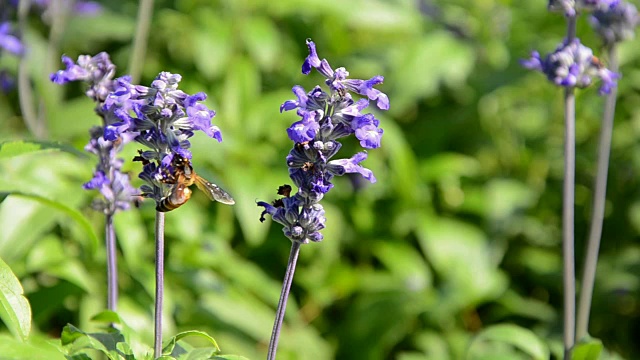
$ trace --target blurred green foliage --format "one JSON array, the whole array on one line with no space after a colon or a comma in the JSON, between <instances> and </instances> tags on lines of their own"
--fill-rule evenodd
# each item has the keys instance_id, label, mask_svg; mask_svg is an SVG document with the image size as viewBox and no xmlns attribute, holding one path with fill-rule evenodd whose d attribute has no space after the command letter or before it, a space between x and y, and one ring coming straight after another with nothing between
<instances>
[{"instance_id":1,"label":"blurred green foliage","mask_svg":"<svg viewBox=\"0 0 640 360\"><path fill-rule=\"evenodd\" d=\"M197 328L212 335L224 351L256 360L265 356L290 245L277 224L260 223L255 200L274 200L277 187L289 181L284 158L291 146L284 130L297 116L279 113L279 104L294 97L289 89L298 83L308 89L324 80L319 75L303 76L299 70L307 53L304 38L312 38L333 67L346 66L354 79L383 75L391 106L389 113L375 113L385 131L382 148L371 151L365 165L377 175L378 183L365 187L359 178L341 177L325 200L327 223L324 242L303 246L278 352L279 359L542 359L561 355L561 212L563 128L561 90L551 86L543 76L525 71L517 63L533 49L552 51L566 30L562 16L546 13L546 1L380 0L324 1L164 0L156 1L142 83L148 85L160 70L181 73L186 93L207 92L207 105L218 112L213 122L224 132L221 145L199 134L193 138L193 161L198 172L231 192L238 203L232 208L211 203L201 194L167 217L165 326L167 335ZM21 281L33 312L33 341L51 344L44 337L59 337L67 322L89 332L97 328L88 320L106 306L105 250L93 242L91 232L102 238L104 217L88 207L95 194L80 188L90 178L96 159L67 152L48 152L0 157L0 191L33 195L29 197L9 195L0 205L0 255ZM640 148L636 140L640 131L639 82L640 48L632 41L621 46L622 73L613 142L606 216L589 333L604 342L604 359L640 359L637 334L640 329L640 246L636 243L640 229ZM58 48L50 51L48 26L34 13L24 36L36 103L48 131L47 141L69 144L80 151L88 139L88 128L100 122L79 85L51 85L48 74L62 67L58 57L109 51L120 75L126 74L136 19L137 1L102 2L106 10L99 17L69 17ZM141 207L115 216L119 248L120 298L118 312L144 343L152 343L153 280L153 205L146 203ZM598 133L603 101L592 88L578 93L576 222L577 262L579 275L590 213ZM0 96L1 140L32 139L20 115L17 91ZM598 53L600 44L581 17L577 34ZM125 169L135 174L141 169L130 161L137 149L133 143L124 152ZM17 61L4 55L0 65L16 73ZM345 157L355 152L358 144L346 143L342 151ZM73 210L93 228L88 232L83 222L61 208ZM17 341L2 335L6 345Z\"/></svg>"}]
</instances>

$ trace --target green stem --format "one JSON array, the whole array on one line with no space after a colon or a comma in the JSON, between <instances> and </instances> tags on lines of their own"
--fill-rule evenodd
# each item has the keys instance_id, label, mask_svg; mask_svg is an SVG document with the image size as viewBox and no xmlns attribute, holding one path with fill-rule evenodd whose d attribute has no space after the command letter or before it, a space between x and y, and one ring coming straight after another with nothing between
<instances>
[{"instance_id":1,"label":"green stem","mask_svg":"<svg viewBox=\"0 0 640 360\"><path fill-rule=\"evenodd\" d=\"M572 358L570 352L575 342L575 259L574 230L574 209L575 187L575 99L574 88L566 89L565 96L565 161L563 196L563 276L564 298L564 346L565 352L564 359L568 360Z\"/></svg>"},{"instance_id":2,"label":"green stem","mask_svg":"<svg viewBox=\"0 0 640 360\"><path fill-rule=\"evenodd\" d=\"M116 250L116 245L113 221L113 213L108 213L106 216L106 223L105 228L106 232L105 236L106 240L107 264L108 291L107 304L108 309L115 312L117 309L118 287Z\"/></svg>"},{"instance_id":3,"label":"green stem","mask_svg":"<svg viewBox=\"0 0 640 360\"><path fill-rule=\"evenodd\" d=\"M146 52L148 36L153 12L153 0L142 0L139 7L137 24L133 47L129 65L130 75L134 84L139 82L144 62Z\"/></svg>"},{"instance_id":4,"label":"green stem","mask_svg":"<svg viewBox=\"0 0 640 360\"><path fill-rule=\"evenodd\" d=\"M592 297L602 231L606 198L606 192L609 161L616 102L617 87L613 87L605 100L602 127L600 135L598 161L591 223L581 284L581 290L579 300L576 336L577 340L587 337ZM618 72L618 63L616 45L608 46L609 69L614 72Z\"/></svg>"},{"instance_id":5,"label":"green stem","mask_svg":"<svg viewBox=\"0 0 640 360\"><path fill-rule=\"evenodd\" d=\"M29 57L30 49L26 48L25 53L21 56L18 67L18 82L19 102L23 119L28 129L36 138L41 139L45 138L47 132L44 126L43 122L39 121L35 109L33 95L33 91L30 80L29 73ZM24 40L27 28L27 18L30 5L30 0L19 1L18 14L19 31Z\"/></svg>"},{"instance_id":6,"label":"green stem","mask_svg":"<svg viewBox=\"0 0 640 360\"><path fill-rule=\"evenodd\" d=\"M155 251L156 263L156 282L154 324L154 358L160 357L162 354L162 314L164 285L164 237L165 215L163 212L156 211L155 236L155 241L156 247Z\"/></svg>"},{"instance_id":7,"label":"green stem","mask_svg":"<svg viewBox=\"0 0 640 360\"><path fill-rule=\"evenodd\" d=\"M575 309L576 305L575 264L574 225L575 185L575 88L566 88L565 93L565 130L563 204L563 232L563 261L564 319L563 324L564 360L571 360L572 356L571 351L575 343ZM573 41L576 37L576 17L567 17L567 44Z\"/></svg>"},{"instance_id":8,"label":"green stem","mask_svg":"<svg viewBox=\"0 0 640 360\"><path fill-rule=\"evenodd\" d=\"M292 245L287 266L277 310L270 341L267 360L275 360L279 337L286 310L286 305L295 270L296 264L300 249L301 243L292 240Z\"/></svg>"}]
</instances>

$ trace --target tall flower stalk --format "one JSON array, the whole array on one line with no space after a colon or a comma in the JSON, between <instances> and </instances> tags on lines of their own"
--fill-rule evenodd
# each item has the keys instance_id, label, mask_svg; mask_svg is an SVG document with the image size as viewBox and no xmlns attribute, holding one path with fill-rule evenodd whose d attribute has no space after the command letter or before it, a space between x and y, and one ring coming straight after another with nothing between
<instances>
[{"instance_id":1,"label":"tall flower stalk","mask_svg":"<svg viewBox=\"0 0 640 360\"><path fill-rule=\"evenodd\" d=\"M360 152L350 158L331 160L343 146L338 139L352 135L356 136L363 148L374 149L380 146L383 130L379 128L379 120L370 113L365 114L361 113L373 99L379 109L388 110L389 106L388 96L373 87L383 82L383 76L376 76L368 80L348 79L349 74L345 68L341 67L334 70L325 59L320 60L317 54L315 44L310 40L306 40L309 53L302 66L302 73L308 75L314 68L326 78L325 84L328 88L328 92L318 85L308 93L300 86L294 86L293 91L297 99L284 102L280 108L280 112L297 109L297 114L302 118L287 129L287 134L294 144L286 159L289 170L289 175L298 190L292 194L292 186L282 185L277 192L283 197L269 203L260 200L257 205L265 208L260 217L261 222L265 220L264 216L269 213L273 220L283 225L283 233L292 243L288 264L278 305L268 351L268 360L275 359L281 329L286 309L286 305L301 245L311 242L323 241L323 236L320 232L325 226L326 219L323 207L320 202L328 191L335 186L330 182L334 176L339 176L349 173L358 173L373 184L376 180L372 171L359 165L368 157L366 151ZM367 96L355 102L350 93Z\"/></svg>"},{"instance_id":2,"label":"tall flower stalk","mask_svg":"<svg viewBox=\"0 0 640 360\"><path fill-rule=\"evenodd\" d=\"M191 196L190 185L195 184L202 188L210 198L228 204L234 204L233 200L226 192L196 175L191 165L190 139L198 129L221 143L223 137L218 127L212 126L211 121L215 113L200 102L206 100L206 94L202 93L190 95L177 88L181 80L181 75L162 71L152 83L150 87L132 84L129 78L118 78L115 90L109 94L101 110L120 119L105 128L104 138L110 140L129 135L137 142L145 146L146 150L139 150L139 154L133 160L142 162L143 169L139 176L146 183L141 186L141 195L154 200L157 209L155 230L156 256L156 277L154 354L157 358L162 355L162 308L164 289L164 213L185 204Z\"/></svg>"},{"instance_id":3,"label":"tall flower stalk","mask_svg":"<svg viewBox=\"0 0 640 360\"><path fill-rule=\"evenodd\" d=\"M599 140L597 166L591 223L589 232L579 299L576 332L576 339L580 340L588 335L589 318L599 250L601 240L606 198L606 192L609 162L616 103L617 88L613 88L606 97ZM620 1L594 11L590 19L593 27L602 39L607 52L611 71L617 72L619 67L617 47L617 43L634 37L635 28L640 20L636 7L626 2Z\"/></svg>"},{"instance_id":4,"label":"tall flower stalk","mask_svg":"<svg viewBox=\"0 0 640 360\"><path fill-rule=\"evenodd\" d=\"M132 136L120 136L109 139L104 138L105 129L120 120L112 114L103 110L108 94L115 89L116 80L113 79L117 68L111 62L107 53L102 52L92 57L88 55L79 55L77 63L63 55L62 60L67 69L51 74L51 80L58 84L65 84L69 82L78 81L84 82L87 86L86 95L96 103L96 112L102 120L102 125L90 128L90 142L85 146L85 150L98 156L98 162L92 179L82 186L88 190L97 189L102 195L102 199L96 199L92 204L93 209L105 213L105 238L107 258L107 308L113 311L117 309L118 288L116 246L116 239L113 224L113 216L118 211L127 210L135 199L136 190L131 186L129 176L120 171L124 161L116 156L126 143L132 141Z\"/></svg>"},{"instance_id":5,"label":"tall flower stalk","mask_svg":"<svg viewBox=\"0 0 640 360\"><path fill-rule=\"evenodd\" d=\"M576 35L576 25L578 13L582 11L594 10L608 6L611 0L604 1L584 0L551 0L548 6L551 11L562 11L567 19L567 33L565 39L554 52L542 59L538 52L533 52L531 59L522 61L522 65L530 69L541 71L555 84L565 88L564 100L565 104L564 118L565 122L564 155L562 237L563 249L563 273L564 309L563 324L564 360L571 359L572 355L571 351L576 341L576 316L575 254L574 233L575 167L575 88L584 88L590 85L595 77L600 78L602 82L599 92L602 95L610 93L615 84L618 75L603 66L599 59L594 56L592 50L581 44Z\"/></svg>"}]
</instances>

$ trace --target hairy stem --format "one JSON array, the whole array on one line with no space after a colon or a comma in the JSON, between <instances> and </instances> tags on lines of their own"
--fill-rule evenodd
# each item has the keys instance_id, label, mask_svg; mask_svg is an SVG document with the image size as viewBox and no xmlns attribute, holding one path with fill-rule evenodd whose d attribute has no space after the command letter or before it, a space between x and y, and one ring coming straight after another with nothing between
<instances>
[{"instance_id":1,"label":"hairy stem","mask_svg":"<svg viewBox=\"0 0 640 360\"><path fill-rule=\"evenodd\" d=\"M294 275L296 264L300 249L301 244L299 242L293 241L290 253L281 293L278 305L275 319L270 341L267 360L276 360L276 354L279 337L286 309L287 300Z\"/></svg>"},{"instance_id":2,"label":"hairy stem","mask_svg":"<svg viewBox=\"0 0 640 360\"><path fill-rule=\"evenodd\" d=\"M613 87L605 100L605 105L599 143L599 149L592 215L581 285L581 290L579 300L576 335L578 340L588 335L589 318L599 250L601 238L606 198L606 191L610 152L615 111L617 87ZM608 47L609 69L617 73L619 68L615 44Z\"/></svg>"},{"instance_id":3,"label":"hairy stem","mask_svg":"<svg viewBox=\"0 0 640 360\"><path fill-rule=\"evenodd\" d=\"M145 56L150 25L153 12L153 0L141 0L139 6L136 31L129 65L130 75L132 79L132 83L138 83L140 79Z\"/></svg>"},{"instance_id":4,"label":"hairy stem","mask_svg":"<svg viewBox=\"0 0 640 360\"><path fill-rule=\"evenodd\" d=\"M107 306L108 310L117 311L118 286L117 267L115 234L113 222L114 213L108 213L106 216L105 232L107 259L107 267L108 291Z\"/></svg>"},{"instance_id":5,"label":"hairy stem","mask_svg":"<svg viewBox=\"0 0 640 360\"><path fill-rule=\"evenodd\" d=\"M165 214L162 212L156 211L155 235L156 253L155 252L156 262L156 282L154 324L154 359L162 355L162 315L164 283L164 236Z\"/></svg>"}]
</instances>

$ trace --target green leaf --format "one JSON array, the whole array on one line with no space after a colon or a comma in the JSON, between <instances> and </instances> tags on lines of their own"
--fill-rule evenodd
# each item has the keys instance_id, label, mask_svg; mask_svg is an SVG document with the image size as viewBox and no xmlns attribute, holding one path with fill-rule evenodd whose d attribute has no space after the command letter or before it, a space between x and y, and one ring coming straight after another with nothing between
<instances>
[{"instance_id":1,"label":"green leaf","mask_svg":"<svg viewBox=\"0 0 640 360\"><path fill-rule=\"evenodd\" d=\"M185 331L178 334L173 337L169 340L167 345L163 349L163 354L171 354L177 342L187 337L194 336L203 338L210 342L215 348L217 352L221 351L215 339L206 333L201 331L193 330L188 330L190 331Z\"/></svg>"},{"instance_id":2,"label":"green leaf","mask_svg":"<svg viewBox=\"0 0 640 360\"><path fill-rule=\"evenodd\" d=\"M23 296L24 292L21 284L8 265L0 258L0 317L13 335L25 341L29 335L31 327L31 309L28 300Z\"/></svg>"},{"instance_id":3,"label":"green leaf","mask_svg":"<svg viewBox=\"0 0 640 360\"><path fill-rule=\"evenodd\" d=\"M34 194L30 194L17 191L12 191L8 192L0 192L0 197L9 195L34 200L44 205L46 205L63 212L69 216L78 223L87 235L89 240L88 245L90 254L96 250L100 241L91 224L83 214L76 210L60 202L46 198L42 196Z\"/></svg>"},{"instance_id":4,"label":"green leaf","mask_svg":"<svg viewBox=\"0 0 640 360\"><path fill-rule=\"evenodd\" d=\"M0 143L0 159L13 157L25 154L37 152L58 150L70 153L80 157L87 157L84 153L67 144L52 142L32 140L18 140L16 141L8 141Z\"/></svg>"},{"instance_id":5,"label":"green leaf","mask_svg":"<svg viewBox=\"0 0 640 360\"><path fill-rule=\"evenodd\" d=\"M67 345L72 343L77 339L86 335L85 333L73 325L71 324L67 324L63 329L60 339L62 346Z\"/></svg>"},{"instance_id":6,"label":"green leaf","mask_svg":"<svg viewBox=\"0 0 640 360\"><path fill-rule=\"evenodd\" d=\"M478 334L470 344L467 355L467 359L475 359L486 358L486 351L490 351L493 360L500 354L495 353L495 349L492 345L489 350L483 350L483 347L490 343L508 344L530 356L535 360L548 360L550 356L549 348L543 341L530 330L511 324L502 324L489 327Z\"/></svg>"},{"instance_id":7,"label":"green leaf","mask_svg":"<svg viewBox=\"0 0 640 360\"><path fill-rule=\"evenodd\" d=\"M24 342L16 339L7 334L0 334L0 359L5 360L65 360L65 357L59 346L59 341L46 338L40 335L35 334L29 337L28 341ZM67 360L80 360L91 359L86 357L68 357Z\"/></svg>"},{"instance_id":8,"label":"green leaf","mask_svg":"<svg viewBox=\"0 0 640 360\"><path fill-rule=\"evenodd\" d=\"M218 355L214 357L211 359L218 360L248 360L248 359L242 356L236 355Z\"/></svg>"},{"instance_id":9,"label":"green leaf","mask_svg":"<svg viewBox=\"0 0 640 360\"><path fill-rule=\"evenodd\" d=\"M122 320L118 314L112 311L106 310L94 315L91 319L92 321L104 323L109 324L123 324Z\"/></svg>"},{"instance_id":10,"label":"green leaf","mask_svg":"<svg viewBox=\"0 0 640 360\"><path fill-rule=\"evenodd\" d=\"M598 339L590 339L583 342L578 343L572 350L572 360L596 360L600 359L600 355L603 350L603 346L602 342Z\"/></svg>"}]
</instances>

